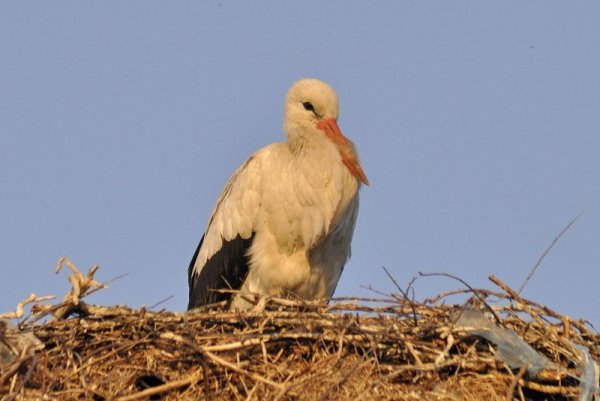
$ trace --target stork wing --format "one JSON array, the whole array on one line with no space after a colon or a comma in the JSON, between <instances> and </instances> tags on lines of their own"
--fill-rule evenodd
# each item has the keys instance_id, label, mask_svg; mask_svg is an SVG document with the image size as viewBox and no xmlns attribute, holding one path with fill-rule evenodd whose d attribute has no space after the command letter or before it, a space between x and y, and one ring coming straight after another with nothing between
<instances>
[{"instance_id":1,"label":"stork wing","mask_svg":"<svg viewBox=\"0 0 600 401\"><path fill-rule=\"evenodd\" d=\"M247 254L253 240L255 224L260 206L261 162L264 156L269 153L269 148L264 148L249 158L230 178L219 198L210 218L205 232L199 244L188 268L189 298L188 309L203 305L230 299L232 294L214 290L237 290L241 287L247 275L249 258Z\"/></svg>"},{"instance_id":2,"label":"stork wing","mask_svg":"<svg viewBox=\"0 0 600 401\"><path fill-rule=\"evenodd\" d=\"M351 244L358 213L359 203L359 194L357 192L336 220L327 234L320 238L318 243L310 250L309 255L312 264L324 264L330 267L328 274L326 276L328 280L324 296L328 298L332 297L337 285L345 265L351 256Z\"/></svg>"}]
</instances>

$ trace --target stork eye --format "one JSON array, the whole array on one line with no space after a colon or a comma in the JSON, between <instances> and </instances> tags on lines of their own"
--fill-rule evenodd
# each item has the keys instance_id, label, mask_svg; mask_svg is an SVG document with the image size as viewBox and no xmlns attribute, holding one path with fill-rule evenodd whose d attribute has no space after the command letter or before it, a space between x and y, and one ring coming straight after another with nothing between
<instances>
[{"instance_id":1,"label":"stork eye","mask_svg":"<svg viewBox=\"0 0 600 401\"><path fill-rule=\"evenodd\" d=\"M310 111L314 113L315 113L315 110L313 104L309 102L304 102L303 105L305 109L305 110Z\"/></svg>"}]
</instances>

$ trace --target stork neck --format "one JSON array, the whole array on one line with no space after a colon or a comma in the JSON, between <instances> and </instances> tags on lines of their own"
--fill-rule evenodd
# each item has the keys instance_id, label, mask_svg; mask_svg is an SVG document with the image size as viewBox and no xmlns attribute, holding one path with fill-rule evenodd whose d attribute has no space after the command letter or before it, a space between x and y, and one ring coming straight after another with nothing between
<instances>
[{"instance_id":1,"label":"stork neck","mask_svg":"<svg viewBox=\"0 0 600 401\"><path fill-rule=\"evenodd\" d=\"M308 135L305 133L299 134L295 134L292 132L288 133L288 146L292 154L297 157L327 157L330 153L339 154L333 143L324 135L319 131L308 133Z\"/></svg>"}]
</instances>

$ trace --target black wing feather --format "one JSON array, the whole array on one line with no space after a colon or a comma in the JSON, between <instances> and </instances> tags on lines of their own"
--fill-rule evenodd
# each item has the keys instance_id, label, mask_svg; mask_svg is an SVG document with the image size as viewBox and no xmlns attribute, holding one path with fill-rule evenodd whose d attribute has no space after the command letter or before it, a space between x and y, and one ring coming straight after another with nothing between
<instances>
[{"instance_id":1,"label":"black wing feather","mask_svg":"<svg viewBox=\"0 0 600 401\"><path fill-rule=\"evenodd\" d=\"M225 300L230 301L233 293L213 291L215 290L226 289L239 290L247 276L248 272L249 259L247 254L254 237L254 232L250 238L244 239L239 235L230 241L223 240L222 248L209 258L198 274L194 274L194 266L205 237L203 236L195 252L188 269L189 299L188 306L188 310L200 306L219 302Z\"/></svg>"}]
</instances>

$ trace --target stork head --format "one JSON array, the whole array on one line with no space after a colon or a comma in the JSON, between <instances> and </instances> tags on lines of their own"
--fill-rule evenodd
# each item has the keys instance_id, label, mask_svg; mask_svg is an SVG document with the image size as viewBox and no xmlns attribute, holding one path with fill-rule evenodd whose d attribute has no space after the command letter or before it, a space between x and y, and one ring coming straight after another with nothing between
<instances>
[{"instance_id":1,"label":"stork head","mask_svg":"<svg viewBox=\"0 0 600 401\"><path fill-rule=\"evenodd\" d=\"M292 149L303 149L307 143L320 143L316 139L326 138L334 144L339 151L342 161L353 175L362 183L369 184L368 180L363 170L353 143L343 135L337 124L338 112L338 97L334 90L327 84L317 79L302 79L294 84L287 93L285 104L285 118L284 127Z\"/></svg>"}]
</instances>

